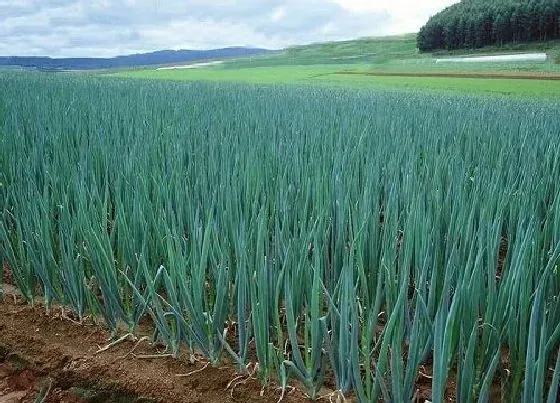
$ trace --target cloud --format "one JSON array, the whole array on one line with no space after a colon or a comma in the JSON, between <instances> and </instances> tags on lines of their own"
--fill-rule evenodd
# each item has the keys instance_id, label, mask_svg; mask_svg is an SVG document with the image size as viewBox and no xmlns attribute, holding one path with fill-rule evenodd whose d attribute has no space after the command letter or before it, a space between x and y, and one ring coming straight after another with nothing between
<instances>
[{"instance_id":1,"label":"cloud","mask_svg":"<svg viewBox=\"0 0 560 403\"><path fill-rule=\"evenodd\" d=\"M205 49L232 46L249 46L277 48L303 43L346 39L397 32L407 28L394 4L399 3L406 9L404 0L384 1L385 7L371 5L376 1L364 2L356 0L209 0L17 0L0 0L0 55L47 55L57 57L97 56L102 57L164 49ZM407 12L406 18L424 18L423 14L416 17ZM444 3L446 0L427 0L428 3Z\"/></svg>"},{"instance_id":2,"label":"cloud","mask_svg":"<svg viewBox=\"0 0 560 403\"><path fill-rule=\"evenodd\" d=\"M423 0L419 1L403 0L392 0L388 1L370 0L336 0L337 3L346 9L356 12L375 12L373 13L385 12L391 16L391 23L387 30L386 34L395 34L413 32L417 32L420 27L427 21L429 17L460 0Z\"/></svg>"}]
</instances>

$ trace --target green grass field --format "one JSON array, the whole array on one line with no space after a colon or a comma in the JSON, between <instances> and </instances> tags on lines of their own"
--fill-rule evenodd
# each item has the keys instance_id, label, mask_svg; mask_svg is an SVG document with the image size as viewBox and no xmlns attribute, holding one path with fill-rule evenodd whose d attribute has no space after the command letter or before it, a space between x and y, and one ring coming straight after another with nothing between
<instances>
[{"instance_id":1,"label":"green grass field","mask_svg":"<svg viewBox=\"0 0 560 403\"><path fill-rule=\"evenodd\" d=\"M192 81L244 82L256 84L286 84L332 86L344 86L356 88L389 89L400 90L458 92L462 93L488 95L502 95L526 97L551 98L560 98L560 81L533 80L527 79L501 79L434 77L384 77L336 74L342 70L347 69L349 65L322 65L318 66L286 66L231 69L225 68L215 68L184 70L144 70L120 72L114 76L145 79ZM358 70L367 71L366 66L358 65Z\"/></svg>"},{"instance_id":2,"label":"green grass field","mask_svg":"<svg viewBox=\"0 0 560 403\"><path fill-rule=\"evenodd\" d=\"M552 41L540 43L508 45L501 48L493 47L487 47L482 49L454 51L441 51L434 53L420 53L416 47L415 34L363 39L349 41L331 42L297 46L281 51L262 56L227 61L223 67L236 69L244 68L336 64L367 65L369 69L380 69L389 70L407 68L426 70L453 69L506 71L515 70L560 71L560 64L554 62L560 55L560 41ZM528 62L524 63L490 63L465 65L464 63L439 65L434 62L434 56L439 57L469 54L491 54L529 52L546 52L551 56L550 61L543 63Z\"/></svg>"},{"instance_id":3,"label":"green grass field","mask_svg":"<svg viewBox=\"0 0 560 403\"><path fill-rule=\"evenodd\" d=\"M439 91L471 94L544 98L560 98L560 81L547 81L523 79L465 78L449 77L414 77L415 74L432 72L441 73L451 72L470 73L511 73L560 74L560 66L557 59L560 54L560 40L545 43L512 45L506 48L486 48L470 53L489 54L529 51L546 51L551 58L545 62L485 63L436 63L435 57L466 53L462 52L440 52L436 54L423 54L418 52L414 35L398 36L316 44L295 47L263 56L226 61L220 65L198 69L160 70L144 68L107 73L111 76L146 79L193 81L241 82L270 85L283 84L356 87L363 88L423 91ZM336 74L347 70L363 72L410 73L410 77L383 77Z\"/></svg>"}]
</instances>

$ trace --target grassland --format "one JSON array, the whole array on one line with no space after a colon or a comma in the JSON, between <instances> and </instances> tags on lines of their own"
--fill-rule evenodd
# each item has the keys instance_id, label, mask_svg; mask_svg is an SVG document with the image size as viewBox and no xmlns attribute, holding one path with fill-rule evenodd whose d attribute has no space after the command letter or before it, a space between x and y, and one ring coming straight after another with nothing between
<instances>
[{"instance_id":1,"label":"grassland","mask_svg":"<svg viewBox=\"0 0 560 403\"><path fill-rule=\"evenodd\" d=\"M433 54L419 54L416 48L414 35L401 36L299 46L279 52L253 58L227 61L221 65L207 68L182 70L165 70L141 69L118 72L110 75L132 78L195 81L242 82L258 84L285 84L357 87L361 88L423 91L488 95L547 98L560 98L560 82L543 82L536 80L519 80L482 78L477 80L444 76L450 72L466 74L473 73L511 74L516 73L533 74L537 79L540 74L560 75L560 64L556 63L560 48L560 42L528 45L519 45L498 49L494 48L478 50L477 54L533 50L548 51L551 57L547 62L487 63L436 63ZM337 74L345 71L369 73L361 77ZM407 77L380 77L372 73L399 74ZM442 74L442 77L416 77L424 73ZM440 52L437 56L457 54L462 52Z\"/></svg>"},{"instance_id":2,"label":"grassland","mask_svg":"<svg viewBox=\"0 0 560 403\"><path fill-rule=\"evenodd\" d=\"M464 78L442 77L415 77L413 73L405 77L339 74L341 72L349 69L365 73L371 72L366 66L356 65L326 65L322 66L298 66L264 67L231 69L227 68L214 68L190 70L166 70L162 71L146 70L122 72L114 75L120 77L163 80L194 81L239 82L270 85L287 84L321 86L330 86L392 90L434 91L439 92L524 97L548 98L553 99L560 97L560 80L554 81L527 79Z\"/></svg>"},{"instance_id":3,"label":"grassland","mask_svg":"<svg viewBox=\"0 0 560 403\"><path fill-rule=\"evenodd\" d=\"M560 41L552 41L540 43L508 45L500 48L494 47L489 47L473 50L451 51L441 51L433 53L420 53L416 47L416 38L414 34L407 35L360 39L351 41L331 42L306 45L292 47L279 52L247 59L233 60L226 63L226 67L237 68L316 65L333 64L352 64L359 65L364 64L371 68L390 70L403 65L412 68L427 69L448 68L433 63L433 57L440 57L469 54L491 54L539 51L548 53L551 57L549 62L545 63L496 64L447 65L452 68L481 69L479 68L499 70L506 69L540 69L548 71L560 71L560 67L555 62L560 55Z\"/></svg>"}]
</instances>

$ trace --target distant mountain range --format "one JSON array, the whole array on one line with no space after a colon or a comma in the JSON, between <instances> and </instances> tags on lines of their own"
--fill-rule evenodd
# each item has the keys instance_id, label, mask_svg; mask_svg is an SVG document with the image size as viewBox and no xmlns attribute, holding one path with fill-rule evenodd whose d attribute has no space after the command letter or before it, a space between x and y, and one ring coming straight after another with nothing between
<instances>
[{"instance_id":1,"label":"distant mountain range","mask_svg":"<svg viewBox=\"0 0 560 403\"><path fill-rule=\"evenodd\" d=\"M128 68L138 66L163 65L194 62L239 57L244 57L263 54L269 52L269 50L257 48L234 47L209 50L165 50L148 53L127 55L110 58L61 58L39 57L13 56L0 56L0 66L15 66L45 70L86 70L120 68Z\"/></svg>"}]
</instances>

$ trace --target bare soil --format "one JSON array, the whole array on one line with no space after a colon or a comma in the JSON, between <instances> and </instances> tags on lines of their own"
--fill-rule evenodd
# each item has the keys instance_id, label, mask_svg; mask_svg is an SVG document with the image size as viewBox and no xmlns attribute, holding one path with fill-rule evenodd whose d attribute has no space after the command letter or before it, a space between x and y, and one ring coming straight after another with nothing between
<instances>
[{"instance_id":1,"label":"bare soil","mask_svg":"<svg viewBox=\"0 0 560 403\"><path fill-rule=\"evenodd\" d=\"M68 312L62 313L61 307L55 308L50 315L46 315L44 306L38 305L34 307L24 302L18 292L11 286L4 285L4 299L0 303L0 403L36 402L99 403L103 402L128 403L159 402L278 402L282 392L274 383L264 389L257 377L241 377L235 370L234 364L226 362L216 369L202 360L192 363L186 354L178 359L166 356L142 339L141 334L148 334L150 328L147 324L134 339L129 339L100 352L111 343L110 334L100 325L88 320L81 324L73 322ZM421 367L414 402L423 402L431 399L431 361ZM282 401L289 403L309 401L299 384L295 383L287 391ZM320 394L324 400L339 401L333 391L335 379L327 379L326 388ZM451 375L446 390L446 401L454 402L455 378ZM346 402L356 401L351 396Z\"/></svg>"},{"instance_id":2,"label":"bare soil","mask_svg":"<svg viewBox=\"0 0 560 403\"><path fill-rule=\"evenodd\" d=\"M78 324L72 318L72 313L57 305L48 316L44 306L39 303L34 306L25 303L21 295L12 284L11 271L5 264L4 269L3 299L0 295L0 403L36 402L55 403L61 402L78 403L209 402L278 402L282 393L274 382L265 388L256 377L242 376L236 372L234 363L224 360L223 366L213 368L200 357L193 362L187 353L179 358L168 357L146 341L153 330L148 320L140 325L137 334L118 344L108 347L112 342L110 333L100 324L90 320ZM432 363L429 359L420 369L416 383L415 402L431 401ZM292 382L281 401L288 403L310 401L297 382ZM341 401L333 391L336 387L333 376L327 376L321 400ZM451 373L446 386L445 401L455 402L456 375ZM496 381L492 388L491 401L499 400L499 385ZM506 259L507 239L502 241L500 260ZM386 323L383 316L380 320L380 332ZM354 402L355 398L347 396L345 402Z\"/></svg>"},{"instance_id":3,"label":"bare soil","mask_svg":"<svg viewBox=\"0 0 560 403\"><path fill-rule=\"evenodd\" d=\"M560 80L560 74L540 72L499 72L495 73L487 72L384 72L382 71L378 72L372 71L368 72L348 70L342 70L334 74L351 75L373 76L384 77L411 77L454 78L465 78L500 79L520 79L543 80Z\"/></svg>"},{"instance_id":4,"label":"bare soil","mask_svg":"<svg viewBox=\"0 0 560 403\"><path fill-rule=\"evenodd\" d=\"M233 365L215 368L202 361L191 363L188 359L165 357L148 359L141 356L162 354L145 342L128 340L97 354L100 348L110 343L110 334L100 326L93 323L76 324L61 315L60 311L47 316L44 307L27 305L14 295L5 296L0 306L0 403L33 402L37 401L52 402L208 402L277 402L282 392L273 385L263 389L259 380L255 378L239 378ZM289 389L282 402L298 402L307 401L303 393L296 389Z\"/></svg>"}]
</instances>

